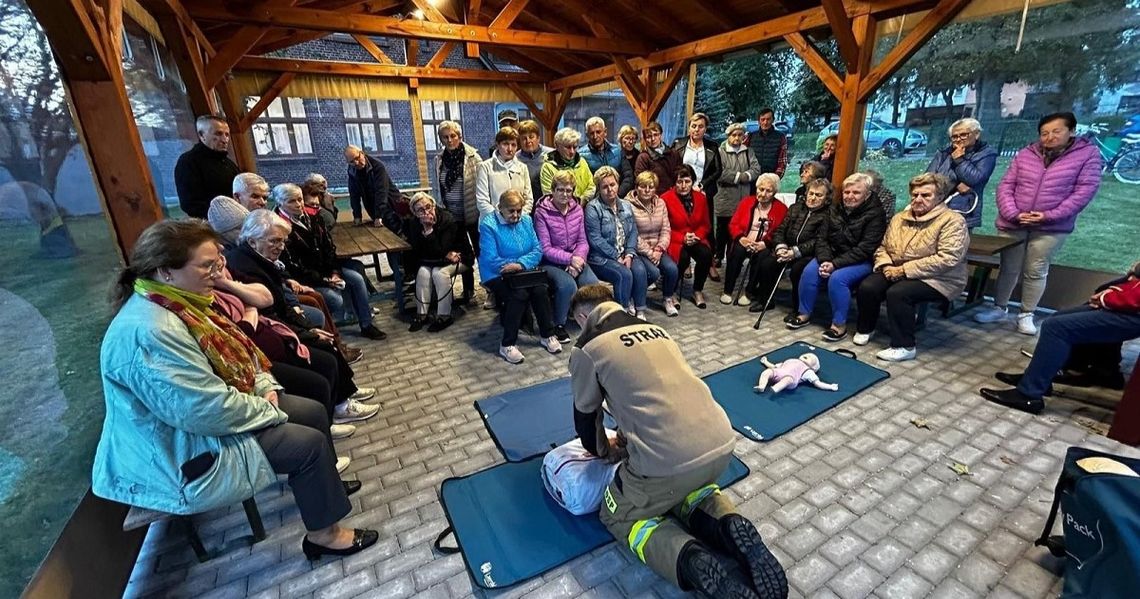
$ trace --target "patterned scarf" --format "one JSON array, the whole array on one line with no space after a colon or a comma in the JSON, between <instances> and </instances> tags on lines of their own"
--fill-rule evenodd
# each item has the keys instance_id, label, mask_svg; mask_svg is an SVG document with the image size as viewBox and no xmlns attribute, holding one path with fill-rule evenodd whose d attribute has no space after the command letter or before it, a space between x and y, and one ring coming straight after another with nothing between
<instances>
[{"instance_id":1,"label":"patterned scarf","mask_svg":"<svg viewBox=\"0 0 1140 599\"><path fill-rule=\"evenodd\" d=\"M186 325L208 359L215 373L229 385L244 393L253 393L256 375L268 371L271 365L268 359L235 324L216 312L211 307L214 297L192 293L163 283L141 278L135 281L134 288L136 293L174 313Z\"/></svg>"},{"instance_id":2,"label":"patterned scarf","mask_svg":"<svg viewBox=\"0 0 1140 599\"><path fill-rule=\"evenodd\" d=\"M441 195L446 197L463 173L464 147L461 146L453 150L445 149L442 153L440 180Z\"/></svg>"}]
</instances>

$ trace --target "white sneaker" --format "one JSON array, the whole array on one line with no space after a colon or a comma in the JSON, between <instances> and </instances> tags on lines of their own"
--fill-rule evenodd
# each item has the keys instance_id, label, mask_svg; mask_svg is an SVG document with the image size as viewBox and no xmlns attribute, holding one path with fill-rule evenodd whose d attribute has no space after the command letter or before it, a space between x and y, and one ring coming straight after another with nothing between
<instances>
[{"instance_id":1,"label":"white sneaker","mask_svg":"<svg viewBox=\"0 0 1140 599\"><path fill-rule=\"evenodd\" d=\"M330 427L331 436L334 440L346 438L351 436L356 432L356 427L350 424L332 424Z\"/></svg>"},{"instance_id":2,"label":"white sneaker","mask_svg":"<svg viewBox=\"0 0 1140 599\"><path fill-rule=\"evenodd\" d=\"M358 387L358 389L349 399L354 401L361 402L366 401L374 397L377 389L369 387Z\"/></svg>"},{"instance_id":3,"label":"white sneaker","mask_svg":"<svg viewBox=\"0 0 1140 599\"><path fill-rule=\"evenodd\" d=\"M895 348L891 347L883 350L877 353L876 357L881 360L893 362L901 362L915 359L916 355L916 348Z\"/></svg>"},{"instance_id":4,"label":"white sneaker","mask_svg":"<svg viewBox=\"0 0 1140 599\"><path fill-rule=\"evenodd\" d=\"M1019 333L1026 335L1032 336L1037 334L1038 329L1034 321L1034 313L1019 313L1017 320L1017 329Z\"/></svg>"},{"instance_id":5,"label":"white sneaker","mask_svg":"<svg viewBox=\"0 0 1140 599\"><path fill-rule=\"evenodd\" d=\"M726 293L721 295L719 299L722 304L727 305L731 305L733 302L732 296Z\"/></svg>"},{"instance_id":6,"label":"white sneaker","mask_svg":"<svg viewBox=\"0 0 1140 599\"><path fill-rule=\"evenodd\" d=\"M647 286L647 291L652 291L656 289L657 289L657 283L655 282L650 282Z\"/></svg>"},{"instance_id":7,"label":"white sneaker","mask_svg":"<svg viewBox=\"0 0 1140 599\"><path fill-rule=\"evenodd\" d=\"M557 354L563 350L562 346L555 336L551 336L546 338L540 339L540 343L548 353Z\"/></svg>"},{"instance_id":8,"label":"white sneaker","mask_svg":"<svg viewBox=\"0 0 1140 599\"><path fill-rule=\"evenodd\" d=\"M336 469L338 473L343 473L351 463L351 459L348 457L339 457L338 455L336 462Z\"/></svg>"},{"instance_id":9,"label":"white sneaker","mask_svg":"<svg viewBox=\"0 0 1140 599\"><path fill-rule=\"evenodd\" d=\"M738 298L736 302L736 306L749 306L751 303L751 301L746 294L742 293Z\"/></svg>"},{"instance_id":10,"label":"white sneaker","mask_svg":"<svg viewBox=\"0 0 1140 599\"><path fill-rule=\"evenodd\" d=\"M856 333L853 337L853 343L858 346L864 346L868 344L872 335L868 333Z\"/></svg>"},{"instance_id":11,"label":"white sneaker","mask_svg":"<svg viewBox=\"0 0 1140 599\"><path fill-rule=\"evenodd\" d=\"M980 312L974 315L974 320L979 323L987 324L1001 322L1007 318L1007 308L999 307L993 307Z\"/></svg>"},{"instance_id":12,"label":"white sneaker","mask_svg":"<svg viewBox=\"0 0 1140 599\"><path fill-rule=\"evenodd\" d=\"M669 317L674 317L678 315L679 311L676 304L676 299L669 297L664 299L664 308L665 314Z\"/></svg>"},{"instance_id":13,"label":"white sneaker","mask_svg":"<svg viewBox=\"0 0 1140 599\"><path fill-rule=\"evenodd\" d=\"M644 309L638 309L635 314L637 318L643 321L647 321L646 314Z\"/></svg>"},{"instance_id":14,"label":"white sneaker","mask_svg":"<svg viewBox=\"0 0 1140 599\"><path fill-rule=\"evenodd\" d=\"M366 405L349 399L334 407L333 424L344 424L353 422L366 420L376 415L380 408L374 405Z\"/></svg>"},{"instance_id":15,"label":"white sneaker","mask_svg":"<svg viewBox=\"0 0 1140 599\"><path fill-rule=\"evenodd\" d=\"M524 356L518 348L519 347L511 345L513 346L500 346L499 355L503 357L507 361L512 364L518 364L524 361Z\"/></svg>"},{"instance_id":16,"label":"white sneaker","mask_svg":"<svg viewBox=\"0 0 1140 599\"><path fill-rule=\"evenodd\" d=\"M381 312L381 308L377 307L372 307L371 310L372 315L379 315Z\"/></svg>"},{"instance_id":17,"label":"white sneaker","mask_svg":"<svg viewBox=\"0 0 1140 599\"><path fill-rule=\"evenodd\" d=\"M636 316L636 311L637 313L636 307L632 304L634 303L630 303L626 308L626 312L630 315L632 316Z\"/></svg>"}]
</instances>

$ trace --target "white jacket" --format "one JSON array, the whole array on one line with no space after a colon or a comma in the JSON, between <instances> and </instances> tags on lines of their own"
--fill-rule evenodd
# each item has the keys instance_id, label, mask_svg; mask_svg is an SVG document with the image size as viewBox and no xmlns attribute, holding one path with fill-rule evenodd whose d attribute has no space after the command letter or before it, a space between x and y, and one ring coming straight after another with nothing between
<instances>
[{"instance_id":1,"label":"white jacket","mask_svg":"<svg viewBox=\"0 0 1140 599\"><path fill-rule=\"evenodd\" d=\"M532 194L530 175L528 167L516 158L504 163L496 152L493 156L479 163L476 169L475 190L476 201L480 217L486 216L496 210L500 196L507 190L514 189L520 192L525 200L525 213L531 213L534 201Z\"/></svg>"}]
</instances>

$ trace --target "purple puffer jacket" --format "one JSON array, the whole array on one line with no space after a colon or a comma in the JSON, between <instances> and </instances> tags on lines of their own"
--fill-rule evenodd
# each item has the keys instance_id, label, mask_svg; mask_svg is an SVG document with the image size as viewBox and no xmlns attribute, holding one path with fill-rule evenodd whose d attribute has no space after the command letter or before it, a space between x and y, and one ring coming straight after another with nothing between
<instances>
[{"instance_id":1,"label":"purple puffer jacket","mask_svg":"<svg viewBox=\"0 0 1140 599\"><path fill-rule=\"evenodd\" d=\"M569 265L573 255L586 260L589 249L584 227L584 211L576 201L571 201L566 215L562 214L555 205L551 196L546 194L536 205L534 215L534 225L543 255L543 261L562 266Z\"/></svg>"},{"instance_id":2,"label":"purple puffer jacket","mask_svg":"<svg viewBox=\"0 0 1140 599\"><path fill-rule=\"evenodd\" d=\"M1031 229L1051 233L1068 233L1073 231L1077 216L1093 198L1100 184L1102 161L1096 146L1085 138L1076 138L1072 146L1046 168L1039 144L1035 142L1017 153L999 184L996 195L999 213L996 220L996 228L1007 231L1026 228L1018 223L1018 215L1023 212L1039 211L1044 213L1044 221Z\"/></svg>"}]
</instances>

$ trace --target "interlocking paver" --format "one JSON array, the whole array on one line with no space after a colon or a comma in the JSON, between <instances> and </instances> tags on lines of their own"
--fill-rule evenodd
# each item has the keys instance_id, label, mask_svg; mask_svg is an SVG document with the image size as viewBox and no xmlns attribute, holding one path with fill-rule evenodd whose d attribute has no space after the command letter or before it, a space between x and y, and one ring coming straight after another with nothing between
<instances>
[{"instance_id":1,"label":"interlocking paver","mask_svg":"<svg viewBox=\"0 0 1140 599\"><path fill-rule=\"evenodd\" d=\"M1018 351L1027 340L1008 329L976 329L967 313L950 319L932 319L920 336L921 354L915 363L879 364L893 376L770 443L737 439L736 453L751 468L752 475L726 492L755 524L788 571L793 597L903 597L1056 596L1060 562L1030 544L1040 530L1052 498L1052 488L1066 449L1073 443L1127 455L1140 454L1077 426L1073 414L1104 421L1108 414L1099 408L1061 398L1050 399L1046 414L1035 418L986 403L976 393L994 370L1016 370L1026 363ZM576 597L667 598L685 596L644 567L621 543L606 546L502 592L475 588L460 558L432 551L432 540L447 525L436 493L443 478L471 473L503 461L470 402L486 396L566 375L566 355L548 356L526 335L520 341L528 361L511 367L495 355L499 332L492 313L472 306L444 335L411 334L383 313L378 324L391 335L384 343L346 337L368 353L355 367L358 383L379 387L380 415L360 425L355 436L337 442L338 453L354 458L345 476L365 482L346 524L380 529L383 537L375 548L349 558L309 563L298 550L304 529L287 485L280 482L257 496L269 538L252 548L242 545L249 532L239 505L196 517L207 546L225 551L207 564L197 564L178 531L165 524L152 527L125 597L254 596L270 599L305 597ZM685 308L677 319L649 316L667 326L698 373L707 374L795 340L817 341L819 331L811 327L793 332L769 321L756 333L746 311L713 304L705 312ZM948 466L955 461L968 464L972 475L959 477ZM915 428L913 418L926 418L931 428Z\"/></svg>"}]
</instances>

